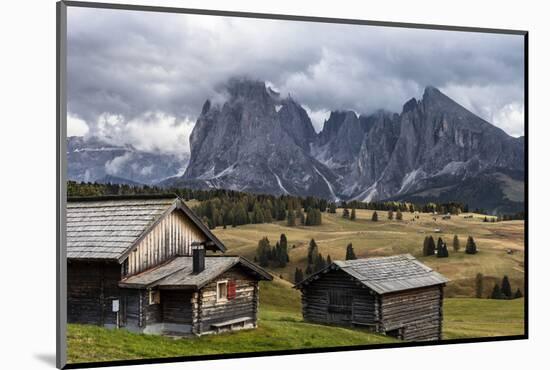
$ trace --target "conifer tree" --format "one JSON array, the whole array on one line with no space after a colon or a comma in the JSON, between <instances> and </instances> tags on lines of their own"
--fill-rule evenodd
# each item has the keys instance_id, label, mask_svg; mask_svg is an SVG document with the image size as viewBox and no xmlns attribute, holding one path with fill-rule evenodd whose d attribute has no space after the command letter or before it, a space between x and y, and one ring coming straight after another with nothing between
<instances>
[{"instance_id":1,"label":"conifer tree","mask_svg":"<svg viewBox=\"0 0 550 370\"><path fill-rule=\"evenodd\" d=\"M348 208L346 206L343 210L342 217L347 219L350 218L350 213Z\"/></svg>"},{"instance_id":2,"label":"conifer tree","mask_svg":"<svg viewBox=\"0 0 550 370\"><path fill-rule=\"evenodd\" d=\"M439 237L437 243L436 252L436 254L439 258L441 256L443 252L442 251L443 244L444 244L442 239L443 238Z\"/></svg>"},{"instance_id":3,"label":"conifer tree","mask_svg":"<svg viewBox=\"0 0 550 370\"><path fill-rule=\"evenodd\" d=\"M257 255L259 264L263 267L267 267L269 264L270 257L271 251L271 247L269 241L267 237L263 237L258 243L256 254Z\"/></svg>"},{"instance_id":4,"label":"conifer tree","mask_svg":"<svg viewBox=\"0 0 550 370\"><path fill-rule=\"evenodd\" d=\"M326 261L327 265L328 265L332 264L332 260L330 256L331 255L327 255L327 259Z\"/></svg>"},{"instance_id":5,"label":"conifer tree","mask_svg":"<svg viewBox=\"0 0 550 370\"><path fill-rule=\"evenodd\" d=\"M491 294L491 298L494 299L502 299L502 295L501 290L498 284L499 283L495 283L495 285Z\"/></svg>"},{"instance_id":6,"label":"conifer tree","mask_svg":"<svg viewBox=\"0 0 550 370\"><path fill-rule=\"evenodd\" d=\"M351 220L356 220L356 209L357 208L353 207L351 212L350 219Z\"/></svg>"},{"instance_id":7,"label":"conifer tree","mask_svg":"<svg viewBox=\"0 0 550 370\"><path fill-rule=\"evenodd\" d=\"M482 298L483 292L483 274L479 273L477 273L475 280L475 290L476 298Z\"/></svg>"},{"instance_id":8,"label":"conifer tree","mask_svg":"<svg viewBox=\"0 0 550 370\"><path fill-rule=\"evenodd\" d=\"M458 252L460 249L460 243L457 235L455 233L453 240L453 248L454 252Z\"/></svg>"},{"instance_id":9,"label":"conifer tree","mask_svg":"<svg viewBox=\"0 0 550 370\"><path fill-rule=\"evenodd\" d=\"M334 203L330 203L328 212L330 213L334 213L332 214L336 213L336 204Z\"/></svg>"},{"instance_id":10,"label":"conifer tree","mask_svg":"<svg viewBox=\"0 0 550 370\"><path fill-rule=\"evenodd\" d=\"M354 250L352 244L353 243L349 243L346 248L346 255L345 259L348 260L353 260L357 259L356 254L355 256Z\"/></svg>"},{"instance_id":11,"label":"conifer tree","mask_svg":"<svg viewBox=\"0 0 550 370\"><path fill-rule=\"evenodd\" d=\"M372 215L372 221L374 221L374 222L378 221L378 215L376 211L374 211L374 213Z\"/></svg>"},{"instance_id":12,"label":"conifer tree","mask_svg":"<svg viewBox=\"0 0 550 370\"><path fill-rule=\"evenodd\" d=\"M326 264L325 260L324 259L320 253L319 253L315 262L314 269L315 272L317 272L325 268Z\"/></svg>"},{"instance_id":13,"label":"conifer tree","mask_svg":"<svg viewBox=\"0 0 550 370\"><path fill-rule=\"evenodd\" d=\"M423 243L423 247L422 252L423 250L423 256L429 256L429 238L430 237L426 236Z\"/></svg>"},{"instance_id":14,"label":"conifer tree","mask_svg":"<svg viewBox=\"0 0 550 370\"><path fill-rule=\"evenodd\" d=\"M512 298L512 291L510 283L507 275L504 275L501 285L501 292L504 297L504 298L508 299Z\"/></svg>"},{"instance_id":15,"label":"conifer tree","mask_svg":"<svg viewBox=\"0 0 550 370\"><path fill-rule=\"evenodd\" d=\"M290 209L287 214L287 226L291 227L296 226L296 216L294 210Z\"/></svg>"},{"instance_id":16,"label":"conifer tree","mask_svg":"<svg viewBox=\"0 0 550 370\"><path fill-rule=\"evenodd\" d=\"M311 264L308 264L306 269L305 272L305 276L308 276L312 274L313 273L313 269Z\"/></svg>"},{"instance_id":17,"label":"conifer tree","mask_svg":"<svg viewBox=\"0 0 550 370\"><path fill-rule=\"evenodd\" d=\"M435 253L436 247L434 239L432 236L429 236L428 241L428 256L436 254Z\"/></svg>"},{"instance_id":18,"label":"conifer tree","mask_svg":"<svg viewBox=\"0 0 550 370\"><path fill-rule=\"evenodd\" d=\"M401 211L399 209L396 213L396 220L401 221L403 219L403 215Z\"/></svg>"},{"instance_id":19,"label":"conifer tree","mask_svg":"<svg viewBox=\"0 0 550 370\"><path fill-rule=\"evenodd\" d=\"M313 265L316 263L316 259L318 255L318 248L316 243L314 239L311 239L308 249L308 264Z\"/></svg>"},{"instance_id":20,"label":"conifer tree","mask_svg":"<svg viewBox=\"0 0 550 370\"><path fill-rule=\"evenodd\" d=\"M515 293L513 298L517 299L518 298L522 298L523 296L523 295L519 288L518 288Z\"/></svg>"},{"instance_id":21,"label":"conifer tree","mask_svg":"<svg viewBox=\"0 0 550 370\"><path fill-rule=\"evenodd\" d=\"M476 254L477 252L477 248L476 244L474 240L471 236L468 236L467 242L465 250L465 253L470 254Z\"/></svg>"},{"instance_id":22,"label":"conifer tree","mask_svg":"<svg viewBox=\"0 0 550 370\"><path fill-rule=\"evenodd\" d=\"M393 210L390 209L388 212L388 218L389 220L393 220L394 214Z\"/></svg>"}]
</instances>

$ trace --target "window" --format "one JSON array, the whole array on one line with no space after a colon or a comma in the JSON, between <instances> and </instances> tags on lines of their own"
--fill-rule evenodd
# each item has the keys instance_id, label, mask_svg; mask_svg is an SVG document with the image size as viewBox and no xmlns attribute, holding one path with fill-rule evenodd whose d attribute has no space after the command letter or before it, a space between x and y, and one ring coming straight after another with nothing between
<instances>
[{"instance_id":1,"label":"window","mask_svg":"<svg viewBox=\"0 0 550 370\"><path fill-rule=\"evenodd\" d=\"M150 290L149 293L149 305L158 304L160 303L160 291L156 290Z\"/></svg>"},{"instance_id":2,"label":"window","mask_svg":"<svg viewBox=\"0 0 550 370\"><path fill-rule=\"evenodd\" d=\"M226 281L221 281L217 283L217 301L223 301L227 300L228 296L227 294L228 292L228 282Z\"/></svg>"}]
</instances>

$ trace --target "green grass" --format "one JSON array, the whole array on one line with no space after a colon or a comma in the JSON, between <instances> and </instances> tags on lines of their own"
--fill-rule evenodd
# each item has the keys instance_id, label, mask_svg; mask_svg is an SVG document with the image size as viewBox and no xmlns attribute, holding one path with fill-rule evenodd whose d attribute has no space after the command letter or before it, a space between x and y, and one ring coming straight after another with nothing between
<instances>
[{"instance_id":1,"label":"green grass","mask_svg":"<svg viewBox=\"0 0 550 370\"><path fill-rule=\"evenodd\" d=\"M88 362L198 355L284 350L291 349L333 347L395 342L395 339L363 330L306 323L302 321L300 307L299 292L291 288L287 282L277 279L273 282L261 285L260 321L257 329L214 335L176 339L159 336L136 334L123 330L110 330L90 325L82 325L72 324L68 325L68 362Z\"/></svg>"},{"instance_id":2,"label":"green grass","mask_svg":"<svg viewBox=\"0 0 550 370\"><path fill-rule=\"evenodd\" d=\"M175 339L161 336L130 333L124 330L109 330L95 326L71 324L68 327L68 358L71 363L182 356L249 352L362 345L397 342L394 338L372 333L365 330L314 324L303 322L300 309L300 293L292 288L288 282L277 278L272 282L262 282L260 290L260 321L257 329L216 335ZM444 311L444 339L485 337L490 336L515 335L523 334L523 299L509 301L480 299L456 298L445 300Z\"/></svg>"},{"instance_id":3,"label":"green grass","mask_svg":"<svg viewBox=\"0 0 550 370\"><path fill-rule=\"evenodd\" d=\"M444 300L444 339L469 338L490 337L499 336L520 335L524 333L524 299L504 300L478 299L472 298L455 298Z\"/></svg>"},{"instance_id":4,"label":"green grass","mask_svg":"<svg viewBox=\"0 0 550 370\"><path fill-rule=\"evenodd\" d=\"M465 214L458 216L452 216L451 220L442 220L440 216L436 216L436 221L431 214L420 214L420 219L414 220L414 215L405 211L403 221L387 220L387 212L378 211L380 222L371 222L372 210L357 210L357 220L351 221L341 217L342 210L338 209L336 214L323 213L323 225L312 227L287 227L285 222L239 226L235 228L216 228L214 232L228 248L228 254L237 254L253 259L255 254L258 241L266 235L273 245L283 232L287 237L289 246L296 245L289 251L290 263L284 268L270 268L272 273L292 282L296 266L305 269L307 264L307 247L311 238L315 239L319 247L319 251L325 256L329 253L333 260L344 259L346 245L351 242L358 258L410 253L451 280L446 289L446 297L473 297L475 289L475 276L480 271L485 277L485 285L484 296L488 296L495 282L508 274L514 291L518 286L523 292L524 276L523 262L524 258L524 221L514 221L491 223L482 222L484 215L472 214L473 218L464 218ZM448 243L450 258L421 257L423 239L428 235L432 235L436 238L441 237ZM468 235L474 236L480 253L474 255L465 255L464 249ZM457 234L463 248L458 252L452 251L452 238ZM507 249L512 249L515 253L507 254ZM442 233L435 233L435 229L440 229Z\"/></svg>"}]
</instances>

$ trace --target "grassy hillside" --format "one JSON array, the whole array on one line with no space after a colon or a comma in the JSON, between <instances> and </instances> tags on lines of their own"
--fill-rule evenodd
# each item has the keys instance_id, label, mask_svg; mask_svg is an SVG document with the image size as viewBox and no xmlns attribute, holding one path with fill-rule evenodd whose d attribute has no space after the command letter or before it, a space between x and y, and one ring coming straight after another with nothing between
<instances>
[{"instance_id":1,"label":"grassy hillside","mask_svg":"<svg viewBox=\"0 0 550 370\"><path fill-rule=\"evenodd\" d=\"M307 262L307 247L310 239L314 238L319 246L319 250L325 257L328 253L333 260L345 258L345 246L351 242L358 257L391 255L403 253L411 253L425 263L451 279L446 290L447 297L472 297L474 293L474 277L479 271L485 275L484 294L488 296L495 282L500 280L504 274L508 275L514 290L518 287L523 291L524 272L523 268L524 252L524 221L490 222L483 222L484 215L470 214L463 214L447 220L427 214L420 214L420 219L415 219L412 213L403 213L403 221L387 220L387 212L379 211L379 222L371 222L372 210L357 210L357 220L351 221L341 217L342 210L338 209L336 214L323 213L323 225L311 227L287 227L285 222L266 224L247 225L226 229L218 228L213 231L227 245L229 254L238 254L253 259L259 239L266 235L273 244L279 239L281 232L287 235L289 246L295 245L294 249L289 249L290 263L283 269L270 269L273 273L291 282L296 266L305 269ZM421 257L423 239L428 235L433 235L435 239L440 236L446 241L449 248L450 258ZM472 235L477 243L479 253L475 255L465 255L464 248L468 235ZM459 237L462 248L458 253L452 252L452 240L455 233ZM514 250L512 254L507 253L508 248ZM436 233L435 229L440 229L442 233Z\"/></svg>"},{"instance_id":2,"label":"grassy hillside","mask_svg":"<svg viewBox=\"0 0 550 370\"><path fill-rule=\"evenodd\" d=\"M87 362L150 358L227 353L236 353L306 348L346 346L396 342L394 338L371 333L365 330L313 324L303 322L300 309L300 293L292 288L288 282L278 279L272 282L261 282L260 320L258 329L215 335L176 339L159 336L135 334L122 330L110 330L94 326L70 324L68 328L68 362ZM446 299L444 309L444 339L523 334L523 300L503 301L480 299Z\"/></svg>"}]
</instances>

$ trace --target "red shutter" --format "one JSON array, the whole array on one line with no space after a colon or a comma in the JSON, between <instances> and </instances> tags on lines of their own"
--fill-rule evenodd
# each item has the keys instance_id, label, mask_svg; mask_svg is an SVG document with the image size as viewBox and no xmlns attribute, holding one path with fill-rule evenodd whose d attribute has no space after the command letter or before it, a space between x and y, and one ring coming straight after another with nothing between
<instances>
[{"instance_id":1,"label":"red shutter","mask_svg":"<svg viewBox=\"0 0 550 370\"><path fill-rule=\"evenodd\" d=\"M227 292L227 296L228 300L234 299L236 296L236 283L234 280L230 280L228 283Z\"/></svg>"}]
</instances>

